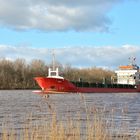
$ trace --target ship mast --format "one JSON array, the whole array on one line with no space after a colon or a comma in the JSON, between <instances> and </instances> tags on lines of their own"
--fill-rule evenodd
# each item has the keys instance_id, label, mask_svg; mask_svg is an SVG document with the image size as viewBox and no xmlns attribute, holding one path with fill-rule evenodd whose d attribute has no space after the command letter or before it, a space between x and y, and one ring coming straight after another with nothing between
<instances>
[{"instance_id":1,"label":"ship mast","mask_svg":"<svg viewBox=\"0 0 140 140\"><path fill-rule=\"evenodd\" d=\"M55 54L53 49L52 54L52 58L53 56L52 61L52 69L54 72L55 68Z\"/></svg>"},{"instance_id":2,"label":"ship mast","mask_svg":"<svg viewBox=\"0 0 140 140\"><path fill-rule=\"evenodd\" d=\"M129 61L130 65L134 66L135 64L136 66L136 57L129 57Z\"/></svg>"}]
</instances>

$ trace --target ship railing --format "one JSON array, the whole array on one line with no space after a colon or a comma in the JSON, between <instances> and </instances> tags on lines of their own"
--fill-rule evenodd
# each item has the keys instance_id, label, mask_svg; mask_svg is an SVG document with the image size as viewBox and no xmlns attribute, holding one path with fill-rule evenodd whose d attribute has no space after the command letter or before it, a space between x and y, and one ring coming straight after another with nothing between
<instances>
[{"instance_id":1,"label":"ship railing","mask_svg":"<svg viewBox=\"0 0 140 140\"><path fill-rule=\"evenodd\" d=\"M75 81L77 82L71 81L76 87L81 87L94 88L94 87L97 88L127 88L134 89L135 87L135 85L123 84L110 84L96 83L92 82L94 83L88 82L83 82Z\"/></svg>"}]
</instances>

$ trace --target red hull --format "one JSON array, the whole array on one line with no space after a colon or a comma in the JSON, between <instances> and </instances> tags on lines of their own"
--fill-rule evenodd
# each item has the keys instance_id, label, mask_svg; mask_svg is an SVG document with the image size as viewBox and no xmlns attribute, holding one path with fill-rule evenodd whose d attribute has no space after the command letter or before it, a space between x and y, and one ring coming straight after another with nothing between
<instances>
[{"instance_id":1,"label":"red hull","mask_svg":"<svg viewBox=\"0 0 140 140\"><path fill-rule=\"evenodd\" d=\"M140 85L139 85L135 88L113 88L97 87L77 87L72 83L65 79L54 78L44 77L36 77L35 79L38 84L41 87L42 91L40 91L47 94L48 93L73 93L71 92L78 93L112 93L129 92L140 92Z\"/></svg>"}]
</instances>

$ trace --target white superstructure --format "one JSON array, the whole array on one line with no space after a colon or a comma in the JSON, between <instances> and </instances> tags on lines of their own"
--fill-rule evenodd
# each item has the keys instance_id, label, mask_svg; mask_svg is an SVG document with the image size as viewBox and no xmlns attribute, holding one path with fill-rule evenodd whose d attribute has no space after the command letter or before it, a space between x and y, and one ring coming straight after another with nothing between
<instances>
[{"instance_id":1,"label":"white superstructure","mask_svg":"<svg viewBox=\"0 0 140 140\"><path fill-rule=\"evenodd\" d=\"M59 73L58 68L54 69L49 68L48 71L48 78L54 78L61 79L65 79L63 77L59 76Z\"/></svg>"},{"instance_id":2,"label":"white superstructure","mask_svg":"<svg viewBox=\"0 0 140 140\"><path fill-rule=\"evenodd\" d=\"M134 62L135 62L134 59L135 61L134 57L132 63L133 61L133 63L130 64L125 66L120 66L118 71L117 69L115 72L117 75L117 84L123 84L136 85L140 83L140 70L139 68Z\"/></svg>"},{"instance_id":3,"label":"white superstructure","mask_svg":"<svg viewBox=\"0 0 140 140\"><path fill-rule=\"evenodd\" d=\"M56 69L55 64L55 57L54 50L52 53L53 57L52 64L52 68L49 68L48 71L48 76L46 77L51 78L64 79L62 76L59 76L59 72L58 67Z\"/></svg>"}]
</instances>

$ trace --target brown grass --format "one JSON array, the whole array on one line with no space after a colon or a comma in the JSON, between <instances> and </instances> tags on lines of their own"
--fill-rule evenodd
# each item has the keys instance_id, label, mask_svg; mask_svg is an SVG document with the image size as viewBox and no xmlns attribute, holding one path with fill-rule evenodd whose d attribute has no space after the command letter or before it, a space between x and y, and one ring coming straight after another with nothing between
<instances>
[{"instance_id":1,"label":"brown grass","mask_svg":"<svg viewBox=\"0 0 140 140\"><path fill-rule=\"evenodd\" d=\"M118 128L117 133L116 131L114 135L112 132L115 127L113 122L110 122L104 121L102 117L97 114L96 113L92 119L90 116L91 115L88 115L86 120L84 120L85 125L83 128L82 125L81 116L77 121L72 119L73 118L68 118L67 121L63 122L64 121L57 120L57 115L55 114L53 114L51 120L51 121L41 124L34 124L31 119L30 118L31 122L25 125L23 130L20 130L20 132L18 135L17 133L14 129L10 129L10 130L5 126L3 126L2 137L1 135L2 140L132 140L132 136L127 134L121 134L121 129L119 130ZM135 138L138 140L140 139L140 135L139 131L135 134ZM120 126L123 127L125 126Z\"/></svg>"},{"instance_id":2,"label":"brown grass","mask_svg":"<svg viewBox=\"0 0 140 140\"><path fill-rule=\"evenodd\" d=\"M27 119L28 123L26 122L25 124L19 132L19 130L11 129L7 125L3 125L2 135L1 133L0 139L5 140L134 140L140 140L140 131L137 131L133 136L128 133L123 133L122 130L128 130L129 133L128 126L123 121L120 126L117 125L114 120L114 114L113 110L109 117L110 118L109 120L103 119L106 117L104 112L103 110L99 110L95 107L91 108L88 108L85 101L84 96L80 96L82 97L82 102L84 102L85 108L86 118L83 119L81 113L77 113L78 118L69 117L61 119L59 117L57 113L53 110L52 113L51 119L47 120L46 118L42 118L41 117L40 122L34 123L32 116Z\"/></svg>"}]
</instances>

